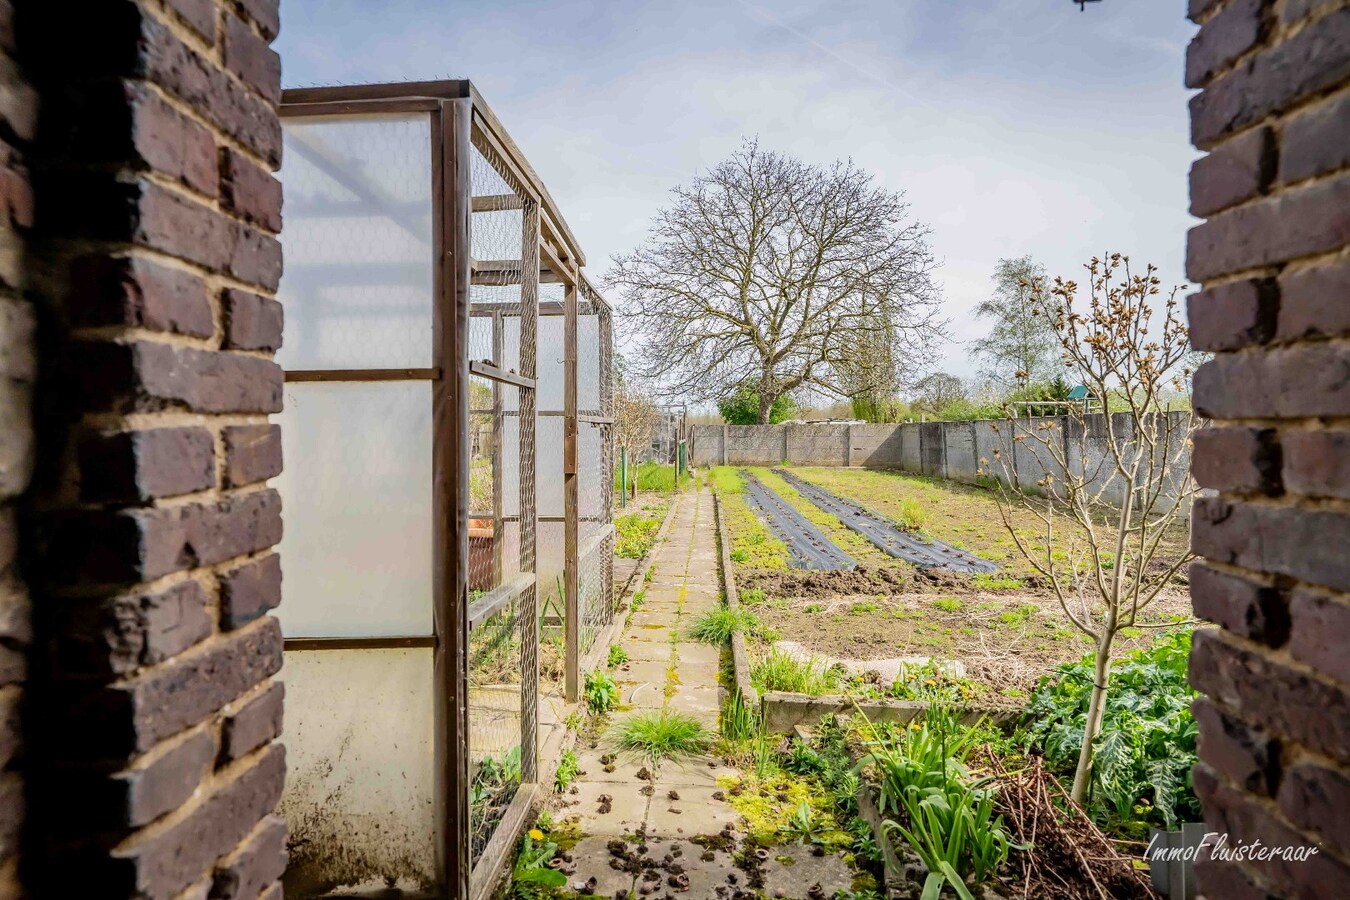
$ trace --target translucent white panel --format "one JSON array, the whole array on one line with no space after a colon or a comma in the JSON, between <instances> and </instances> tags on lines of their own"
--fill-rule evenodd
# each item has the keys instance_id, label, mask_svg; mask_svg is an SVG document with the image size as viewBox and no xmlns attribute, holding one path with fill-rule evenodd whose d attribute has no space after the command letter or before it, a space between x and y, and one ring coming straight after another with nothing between
<instances>
[{"instance_id":1,"label":"translucent white panel","mask_svg":"<svg viewBox=\"0 0 1350 900\"><path fill-rule=\"evenodd\" d=\"M284 344L276 359L287 369L422 368L431 366L433 250L429 116L423 114L292 119L284 122L284 161L281 176L285 193L285 223L281 236L286 267L278 293L286 312Z\"/></svg>"},{"instance_id":2,"label":"translucent white panel","mask_svg":"<svg viewBox=\"0 0 1350 900\"><path fill-rule=\"evenodd\" d=\"M291 855L285 879L287 896L312 897L343 889L354 891L398 888L415 892L434 881L433 654L432 649L291 650L285 653L287 782L279 807L289 826ZM295 567L288 564L287 579Z\"/></svg>"},{"instance_id":3,"label":"translucent white panel","mask_svg":"<svg viewBox=\"0 0 1350 900\"><path fill-rule=\"evenodd\" d=\"M346 382L288 383L281 417L285 471L274 483L282 494L285 526L281 552L286 564L280 618L287 637L431 635L432 631L432 465L431 383L410 381L374 383Z\"/></svg>"}]
</instances>

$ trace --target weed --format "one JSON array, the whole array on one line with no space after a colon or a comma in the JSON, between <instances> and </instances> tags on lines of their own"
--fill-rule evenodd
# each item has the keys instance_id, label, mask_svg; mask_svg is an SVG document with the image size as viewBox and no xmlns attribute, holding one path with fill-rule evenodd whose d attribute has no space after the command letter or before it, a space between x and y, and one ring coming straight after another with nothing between
<instances>
[{"instance_id":1,"label":"weed","mask_svg":"<svg viewBox=\"0 0 1350 900\"><path fill-rule=\"evenodd\" d=\"M819 696L838 688L841 679L838 672L816 658L799 660L778 649L773 649L752 666L751 678L754 685L761 691L781 691Z\"/></svg>"},{"instance_id":2,"label":"weed","mask_svg":"<svg viewBox=\"0 0 1350 900\"><path fill-rule=\"evenodd\" d=\"M602 714L616 707L619 699L619 690L614 680L608 675L604 673L586 673L584 695L588 707L594 714Z\"/></svg>"},{"instance_id":3,"label":"weed","mask_svg":"<svg viewBox=\"0 0 1350 900\"><path fill-rule=\"evenodd\" d=\"M911 499L900 499L896 519L901 528L908 531L918 531L922 529L926 520L926 515L923 507L918 501Z\"/></svg>"},{"instance_id":4,"label":"weed","mask_svg":"<svg viewBox=\"0 0 1350 900\"><path fill-rule=\"evenodd\" d=\"M749 740L758 730L758 716L753 708L745 700L739 689L734 689L730 697L720 712L719 721L719 729L724 739L730 742L739 744Z\"/></svg>"},{"instance_id":5,"label":"weed","mask_svg":"<svg viewBox=\"0 0 1350 900\"><path fill-rule=\"evenodd\" d=\"M554 787L557 793L563 793L580 773L579 763L575 754L571 749L566 749L562 755L555 773Z\"/></svg>"},{"instance_id":6,"label":"weed","mask_svg":"<svg viewBox=\"0 0 1350 900\"><path fill-rule=\"evenodd\" d=\"M645 590L638 590L635 594L631 603L630 611L635 612L640 610L645 602ZM649 576L648 580L650 580L650 571Z\"/></svg>"},{"instance_id":7,"label":"weed","mask_svg":"<svg viewBox=\"0 0 1350 900\"><path fill-rule=\"evenodd\" d=\"M608 666L612 668L616 666L621 665L629 661L629 655L623 647L617 644L613 644L609 647L608 656Z\"/></svg>"},{"instance_id":8,"label":"weed","mask_svg":"<svg viewBox=\"0 0 1350 900\"><path fill-rule=\"evenodd\" d=\"M960 611L963 607L963 602L960 598L954 597L940 597L932 602L932 606L942 611L955 613Z\"/></svg>"},{"instance_id":9,"label":"weed","mask_svg":"<svg viewBox=\"0 0 1350 900\"><path fill-rule=\"evenodd\" d=\"M973 587L984 590L1014 590L1024 588L1026 582L1017 578L995 573L977 573L972 578ZM989 554L985 553L986 558L991 558Z\"/></svg>"},{"instance_id":10,"label":"weed","mask_svg":"<svg viewBox=\"0 0 1350 900\"><path fill-rule=\"evenodd\" d=\"M1018 627L1026 625L1038 611L1038 607L1034 604L1023 604L1015 608L1004 611L997 616L997 621L1011 627Z\"/></svg>"},{"instance_id":11,"label":"weed","mask_svg":"<svg viewBox=\"0 0 1350 900\"><path fill-rule=\"evenodd\" d=\"M547 865L558 852L558 845L546 839L541 831L533 829L523 836L512 874L511 886L512 896L521 900L531 900L553 896L555 889L566 885L567 877L564 873Z\"/></svg>"},{"instance_id":12,"label":"weed","mask_svg":"<svg viewBox=\"0 0 1350 900\"><path fill-rule=\"evenodd\" d=\"M757 605L763 603L766 598L764 591L759 588L752 588L744 592L739 596L742 602L749 605Z\"/></svg>"},{"instance_id":13,"label":"weed","mask_svg":"<svg viewBox=\"0 0 1350 900\"><path fill-rule=\"evenodd\" d=\"M661 524L660 519L635 513L614 518L616 534L615 556L628 559L643 559L654 544Z\"/></svg>"},{"instance_id":14,"label":"weed","mask_svg":"<svg viewBox=\"0 0 1350 900\"><path fill-rule=\"evenodd\" d=\"M710 742L710 736L698 721L687 714L666 709L636 712L619 724L617 731L618 744L622 749L640 752L653 761L698 753L704 750Z\"/></svg>"},{"instance_id":15,"label":"weed","mask_svg":"<svg viewBox=\"0 0 1350 900\"><path fill-rule=\"evenodd\" d=\"M762 632L763 626L757 616L747 610L722 606L709 611L699 618L688 632L689 636L702 642L717 645L727 644L734 633L758 634Z\"/></svg>"},{"instance_id":16,"label":"weed","mask_svg":"<svg viewBox=\"0 0 1350 900\"><path fill-rule=\"evenodd\" d=\"M814 614L823 612L824 608L822 604L810 604L805 607L804 612L808 614Z\"/></svg>"},{"instance_id":17,"label":"weed","mask_svg":"<svg viewBox=\"0 0 1350 900\"><path fill-rule=\"evenodd\" d=\"M851 605L850 610L851 614L855 615L859 615L878 611L880 608L876 603L870 602L858 602Z\"/></svg>"}]
</instances>

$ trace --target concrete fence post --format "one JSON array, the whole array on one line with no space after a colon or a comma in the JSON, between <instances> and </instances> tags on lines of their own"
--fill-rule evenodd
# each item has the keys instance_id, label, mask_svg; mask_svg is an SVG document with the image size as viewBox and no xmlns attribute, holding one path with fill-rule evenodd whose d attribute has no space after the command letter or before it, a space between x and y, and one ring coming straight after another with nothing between
<instances>
[{"instance_id":1,"label":"concrete fence post","mask_svg":"<svg viewBox=\"0 0 1350 900\"><path fill-rule=\"evenodd\" d=\"M721 465L725 466L728 465L728 427L725 423L721 429Z\"/></svg>"},{"instance_id":2,"label":"concrete fence post","mask_svg":"<svg viewBox=\"0 0 1350 900\"><path fill-rule=\"evenodd\" d=\"M853 467L853 449L852 430L853 426L850 424L845 426L845 451L844 455L845 467Z\"/></svg>"}]
</instances>

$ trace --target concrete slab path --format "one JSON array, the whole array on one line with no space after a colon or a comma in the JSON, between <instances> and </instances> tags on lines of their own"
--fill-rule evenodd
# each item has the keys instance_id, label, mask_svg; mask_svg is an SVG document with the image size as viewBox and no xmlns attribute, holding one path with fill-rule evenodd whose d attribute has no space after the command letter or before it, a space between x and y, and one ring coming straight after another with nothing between
<instances>
[{"instance_id":1,"label":"concrete slab path","mask_svg":"<svg viewBox=\"0 0 1350 900\"><path fill-rule=\"evenodd\" d=\"M740 772L710 755L653 764L635 755L617 752L610 735L616 723L638 711L665 708L690 714L715 734L725 691L718 683L719 649L683 639L683 634L702 614L722 602L715 514L712 495L706 488L681 493L667 540L656 551L653 576L647 586L643 603L620 641L630 661L613 671L626 710L613 714L595 746L577 750L582 775L564 797L558 814L576 823L583 837L570 851L574 869L569 875L570 889L606 898L723 898L727 900L748 896L745 873L736 867L732 857L743 837L740 815L728 804L724 787L727 776L739 778ZM776 870L793 867L772 859L764 868L769 897L806 898L816 881L824 882L826 898L849 883L848 867L834 856L792 872ZM808 867L814 877L807 883L800 877Z\"/></svg>"}]
</instances>

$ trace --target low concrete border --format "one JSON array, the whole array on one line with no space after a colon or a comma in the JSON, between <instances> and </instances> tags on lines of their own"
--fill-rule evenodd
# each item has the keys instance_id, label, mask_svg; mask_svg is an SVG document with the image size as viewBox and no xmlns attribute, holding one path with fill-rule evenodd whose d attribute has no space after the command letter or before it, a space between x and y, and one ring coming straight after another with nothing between
<instances>
[{"instance_id":1,"label":"low concrete border","mask_svg":"<svg viewBox=\"0 0 1350 900\"><path fill-rule=\"evenodd\" d=\"M717 524L723 587L726 605L732 609L739 609L739 601L730 554L730 543L720 495L716 488L712 487ZM734 685L740 692L744 702L754 707L760 703L758 693L751 683L748 653L744 636L738 631L732 634L731 645Z\"/></svg>"},{"instance_id":2,"label":"low concrete border","mask_svg":"<svg viewBox=\"0 0 1350 900\"><path fill-rule=\"evenodd\" d=\"M860 710L871 722L909 723L929 708L931 704L925 701L891 700L856 700L844 694L816 696L776 691L765 692L762 698L762 714L769 731L787 733L799 726L811 728L817 726L822 719L837 714L847 717ZM1013 721L1021 715L1021 710L999 707L966 706L962 708L961 719L962 724L973 724L984 717L995 724L1005 724Z\"/></svg>"}]
</instances>

